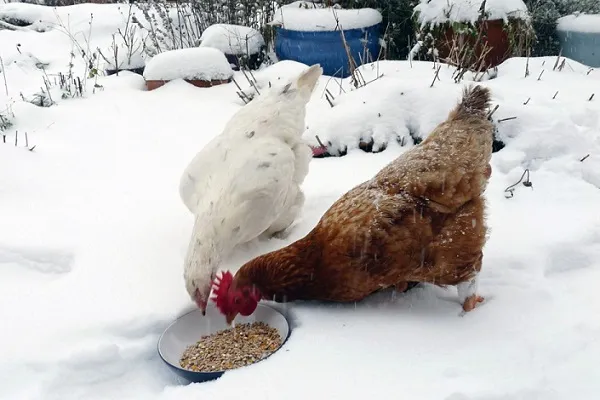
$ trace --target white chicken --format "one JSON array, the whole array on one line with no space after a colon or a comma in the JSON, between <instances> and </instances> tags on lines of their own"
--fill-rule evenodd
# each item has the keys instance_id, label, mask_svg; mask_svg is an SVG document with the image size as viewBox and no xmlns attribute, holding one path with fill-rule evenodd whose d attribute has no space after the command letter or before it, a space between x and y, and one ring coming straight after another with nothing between
<instances>
[{"instance_id":1,"label":"white chicken","mask_svg":"<svg viewBox=\"0 0 600 400\"><path fill-rule=\"evenodd\" d=\"M180 195L185 205L196 216L184 264L184 274L186 289L199 308L205 312L213 280L220 264L238 245L260 237L270 237L287 229L294 221L304 205L304 195L300 187L308 172L312 150L301 138L305 128L305 107L323 71L319 65L314 65L284 86L264 92L234 114L221 133L206 145L193 159L184 172L180 182Z\"/></svg>"}]
</instances>

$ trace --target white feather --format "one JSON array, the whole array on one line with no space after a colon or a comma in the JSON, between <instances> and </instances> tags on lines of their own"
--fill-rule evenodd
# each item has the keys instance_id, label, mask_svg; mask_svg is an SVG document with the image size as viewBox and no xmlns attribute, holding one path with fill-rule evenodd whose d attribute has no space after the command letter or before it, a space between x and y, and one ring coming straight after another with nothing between
<instances>
[{"instance_id":1,"label":"white feather","mask_svg":"<svg viewBox=\"0 0 600 400\"><path fill-rule=\"evenodd\" d=\"M282 87L273 88L257 97L237 112L226 125L223 132L206 145L194 158L183 173L179 187L181 198L186 206L196 217L184 264L184 275L188 292L193 298L196 288L206 300L210 293L211 283L222 260L230 254L236 246L254 239L263 234L270 235L284 230L291 225L303 206L304 196L300 187L308 172L312 151L301 139L305 124L305 107L322 72L320 66L313 66L300 75L296 80Z\"/></svg>"}]
</instances>

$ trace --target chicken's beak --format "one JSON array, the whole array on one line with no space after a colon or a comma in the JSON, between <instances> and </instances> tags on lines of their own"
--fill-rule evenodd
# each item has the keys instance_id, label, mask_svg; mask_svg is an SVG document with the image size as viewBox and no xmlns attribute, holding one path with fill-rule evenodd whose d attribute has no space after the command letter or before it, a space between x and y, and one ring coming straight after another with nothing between
<instances>
[{"instance_id":1,"label":"chicken's beak","mask_svg":"<svg viewBox=\"0 0 600 400\"><path fill-rule=\"evenodd\" d=\"M226 321L228 326L232 326L231 325L233 321L236 317L238 313L239 312L232 312L234 313L230 313L226 314Z\"/></svg>"},{"instance_id":2,"label":"chicken's beak","mask_svg":"<svg viewBox=\"0 0 600 400\"><path fill-rule=\"evenodd\" d=\"M207 302L200 293L199 289L196 289L195 293L194 294L194 299L196 304L200 309L204 317L206 313Z\"/></svg>"}]
</instances>

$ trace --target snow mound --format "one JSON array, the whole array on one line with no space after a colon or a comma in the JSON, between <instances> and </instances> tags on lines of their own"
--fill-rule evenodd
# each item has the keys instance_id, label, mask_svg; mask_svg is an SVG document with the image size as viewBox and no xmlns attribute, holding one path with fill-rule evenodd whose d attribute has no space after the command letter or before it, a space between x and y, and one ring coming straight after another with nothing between
<instances>
[{"instance_id":1,"label":"snow mound","mask_svg":"<svg viewBox=\"0 0 600 400\"><path fill-rule=\"evenodd\" d=\"M206 81L215 80L227 80L233 76L233 72L230 65L222 51L208 47L201 48L190 48L174 50L161 53L153 57L147 64L144 73L145 80L170 80L179 79L202 80Z\"/></svg>"},{"instance_id":2,"label":"snow mound","mask_svg":"<svg viewBox=\"0 0 600 400\"><path fill-rule=\"evenodd\" d=\"M260 32L253 28L238 25L222 24L215 24L208 27L202 34L200 39L201 41L200 47L208 47L215 48L226 54L240 55L245 54L250 55L259 53L265 44L264 39Z\"/></svg>"},{"instance_id":3,"label":"snow mound","mask_svg":"<svg viewBox=\"0 0 600 400\"><path fill-rule=\"evenodd\" d=\"M307 6L304 2L300 1L289 4L280 8L275 12L275 16L269 24L279 26L285 29L299 31L334 31L340 28L344 30L367 28L382 22L382 16L377 10L369 8L355 9L342 9L329 7L325 8L318 8L311 6Z\"/></svg>"},{"instance_id":4,"label":"snow mound","mask_svg":"<svg viewBox=\"0 0 600 400\"><path fill-rule=\"evenodd\" d=\"M521 165L536 171L543 165L577 176L600 189L600 158L589 157L583 162L579 161L588 154L600 154L600 102L589 100L600 81L600 77L587 67L568 58L562 71L553 71L556 57L529 58L530 76L524 77L526 58L511 58L499 66L497 78L480 83L491 89L494 105L500 105L494 116L498 129L498 139L508 145L496 157L504 174ZM447 118L449 112L460 99L463 87L474 82L465 81L457 86L452 79L453 69L444 67L439 71L438 80L430 87L436 70L430 62L382 61L359 67L368 85L355 90L350 79L323 79L315 90L313 101L308 104L307 125L304 137L312 146L319 146L319 140L327 146L331 154L341 154L357 149L360 142L373 142L373 151L383 150L393 144L411 147L417 141L426 137L436 126ZM324 97L326 87L334 98L332 108ZM543 69L540 81L536 80Z\"/></svg>"},{"instance_id":5,"label":"snow mound","mask_svg":"<svg viewBox=\"0 0 600 400\"><path fill-rule=\"evenodd\" d=\"M479 17L482 0L421 0L421 3L417 5L414 9L418 16L418 21L422 26L428 24L441 24L447 22L468 22L472 23L476 22ZM506 22L510 18L526 19L529 16L527 7L522 0L488 0L485 9L488 20L495 20L500 19Z\"/></svg>"},{"instance_id":6,"label":"snow mound","mask_svg":"<svg viewBox=\"0 0 600 400\"><path fill-rule=\"evenodd\" d=\"M579 14L575 15L569 15L562 17L557 20L557 30L566 31L580 32L591 33L600 33L600 14Z\"/></svg>"}]
</instances>

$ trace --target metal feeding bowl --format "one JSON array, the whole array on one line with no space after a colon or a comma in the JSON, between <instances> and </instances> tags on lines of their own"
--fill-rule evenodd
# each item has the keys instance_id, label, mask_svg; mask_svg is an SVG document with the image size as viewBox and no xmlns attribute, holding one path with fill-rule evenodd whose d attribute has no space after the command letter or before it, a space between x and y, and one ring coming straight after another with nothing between
<instances>
[{"instance_id":1,"label":"metal feeding bowl","mask_svg":"<svg viewBox=\"0 0 600 400\"><path fill-rule=\"evenodd\" d=\"M226 323L225 318L214 305L210 304L207 308L205 316L197 309L185 314L168 326L159 339L158 344L158 352L162 360L178 375L191 382L203 382L213 380L222 376L227 371L203 372L198 372L182 368L180 364L180 359L187 347L194 344L200 340L202 336L210 335L222 330L230 328ZM262 322L277 330L282 340L281 344L276 351L283 346L290 333L289 323L283 314L271 307L259 303L254 313L249 317L238 316L235 321L236 324L245 323ZM263 361L266 357L255 362Z\"/></svg>"}]
</instances>

